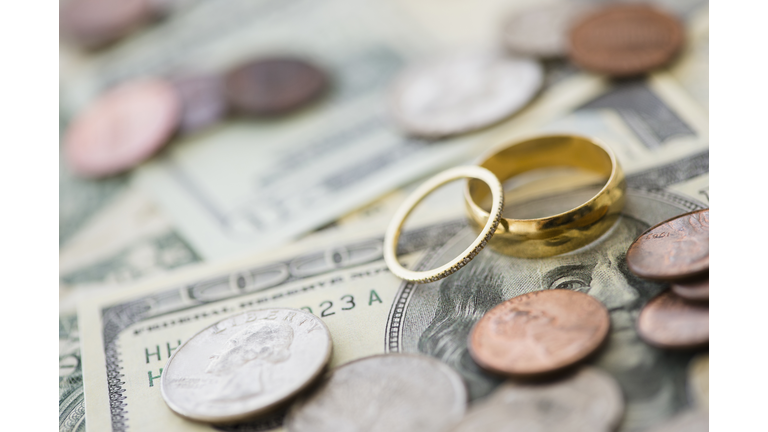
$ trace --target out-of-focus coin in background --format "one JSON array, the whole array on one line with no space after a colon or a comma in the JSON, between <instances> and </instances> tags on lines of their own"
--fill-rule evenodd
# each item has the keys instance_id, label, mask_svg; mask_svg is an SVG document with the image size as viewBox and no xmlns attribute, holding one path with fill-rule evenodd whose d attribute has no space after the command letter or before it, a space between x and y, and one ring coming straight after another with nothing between
<instances>
[{"instance_id":1,"label":"out-of-focus coin in background","mask_svg":"<svg viewBox=\"0 0 768 432\"><path fill-rule=\"evenodd\" d=\"M119 173L138 164L152 155L164 145L177 128L181 109L178 95L167 81L155 79L142 79L122 84L100 96L93 102L72 122L64 137L64 150L66 159L75 174L85 177L100 177Z\"/></svg>"},{"instance_id":2,"label":"out-of-focus coin in background","mask_svg":"<svg viewBox=\"0 0 768 432\"><path fill-rule=\"evenodd\" d=\"M704 279L699 279L691 281L680 281L671 284L671 290L677 295L685 299L695 301L707 301L709 298L709 282L708 277Z\"/></svg>"},{"instance_id":3,"label":"out-of-focus coin in background","mask_svg":"<svg viewBox=\"0 0 768 432\"><path fill-rule=\"evenodd\" d=\"M700 354L693 358L689 364L688 369L688 393L690 401L699 409L708 410L709 406L709 358L708 354Z\"/></svg>"},{"instance_id":4,"label":"out-of-focus coin in background","mask_svg":"<svg viewBox=\"0 0 768 432\"><path fill-rule=\"evenodd\" d=\"M169 360L161 377L161 393L168 406L179 415L194 420L212 423L227 423L243 420L269 412L281 406L314 381L318 377L329 361L332 350L332 343L329 331L323 321L306 311L286 308L270 308L242 313L213 324L195 335L180 346Z\"/></svg>"},{"instance_id":5,"label":"out-of-focus coin in background","mask_svg":"<svg viewBox=\"0 0 768 432\"><path fill-rule=\"evenodd\" d=\"M618 77L639 75L668 63L680 50L684 41L684 28L678 19L649 5L639 4L623 4L604 7L586 16L573 26L570 33L569 56L574 63L585 69Z\"/></svg>"},{"instance_id":6,"label":"out-of-focus coin in background","mask_svg":"<svg viewBox=\"0 0 768 432\"><path fill-rule=\"evenodd\" d=\"M427 356L408 354L388 354L373 356L353 361L337 368L310 394L296 402L286 418L286 429L292 432L306 432L366 431L373 432L444 431L459 421L465 413L467 402L467 392L461 376L447 365Z\"/></svg>"},{"instance_id":7,"label":"out-of-focus coin in background","mask_svg":"<svg viewBox=\"0 0 768 432\"><path fill-rule=\"evenodd\" d=\"M228 108L224 93L224 86L220 77L212 75L189 75L170 78L170 82L178 93L181 104L181 112L179 124L179 132L186 133L197 131L217 122L225 116Z\"/></svg>"},{"instance_id":8,"label":"out-of-focus coin in background","mask_svg":"<svg viewBox=\"0 0 768 432\"><path fill-rule=\"evenodd\" d=\"M626 258L629 269L638 276L649 279L660 280L673 280L689 278L700 274L709 269L709 257L708 253L709 239L709 209L704 209L681 215L663 222L647 230L636 239L628 249Z\"/></svg>"},{"instance_id":9,"label":"out-of-focus coin in background","mask_svg":"<svg viewBox=\"0 0 768 432\"><path fill-rule=\"evenodd\" d=\"M709 432L709 415L707 411L699 410L687 410L678 414L671 419L658 426L651 429L647 432Z\"/></svg>"},{"instance_id":10,"label":"out-of-focus coin in background","mask_svg":"<svg viewBox=\"0 0 768 432\"><path fill-rule=\"evenodd\" d=\"M594 9L593 6L583 3L557 1L543 4L517 11L506 20L503 27L503 38L505 45L511 52L536 57L546 58L561 57L567 55L568 43L568 33L573 23L585 14Z\"/></svg>"},{"instance_id":11,"label":"out-of-focus coin in background","mask_svg":"<svg viewBox=\"0 0 768 432\"><path fill-rule=\"evenodd\" d=\"M642 339L652 345L662 348L694 348L707 345L709 336L709 318L708 305L704 303L697 303L687 302L670 291L666 291L652 300L642 309L637 322L637 330Z\"/></svg>"},{"instance_id":12,"label":"out-of-focus coin in background","mask_svg":"<svg viewBox=\"0 0 768 432\"><path fill-rule=\"evenodd\" d=\"M392 90L391 105L394 118L404 130L414 135L437 138L476 130L503 120L524 107L539 90L543 81L543 69L537 61L527 58L519 58L488 51L459 53L407 69L397 80Z\"/></svg>"},{"instance_id":13,"label":"out-of-focus coin in background","mask_svg":"<svg viewBox=\"0 0 768 432\"><path fill-rule=\"evenodd\" d=\"M62 2L60 8L60 30L63 37L84 48L95 49L105 46L125 36L152 18L154 13L152 7L151 0L69 0Z\"/></svg>"},{"instance_id":14,"label":"out-of-focus coin in background","mask_svg":"<svg viewBox=\"0 0 768 432\"><path fill-rule=\"evenodd\" d=\"M327 75L319 67L299 58L281 57L257 59L239 66L228 73L225 78L226 96L231 106L236 110L244 114L259 116L274 116L283 114L299 109L322 95L328 86L329 82Z\"/></svg>"},{"instance_id":15,"label":"out-of-focus coin in background","mask_svg":"<svg viewBox=\"0 0 768 432\"><path fill-rule=\"evenodd\" d=\"M610 319L607 309L597 300L587 294L568 290L556 289L533 292L517 296L498 305L486 313L475 325L470 334L469 350L473 359L484 368L497 373L515 375L534 375L555 371L580 361L598 348L608 334Z\"/></svg>"},{"instance_id":16,"label":"out-of-focus coin in background","mask_svg":"<svg viewBox=\"0 0 768 432\"><path fill-rule=\"evenodd\" d=\"M520 431L533 432L608 432L614 430L623 416L624 402L621 390L614 378L599 369L591 367L584 367L569 376L554 382L524 385L508 383L502 385L484 401L472 407L458 425L451 430L455 432L473 432L477 431L492 432Z\"/></svg>"}]
</instances>

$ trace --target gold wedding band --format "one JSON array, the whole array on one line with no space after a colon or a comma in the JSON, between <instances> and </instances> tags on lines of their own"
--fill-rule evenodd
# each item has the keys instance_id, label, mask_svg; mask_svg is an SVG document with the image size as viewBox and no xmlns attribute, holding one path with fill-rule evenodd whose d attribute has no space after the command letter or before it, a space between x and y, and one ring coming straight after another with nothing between
<instances>
[{"instance_id":1,"label":"gold wedding band","mask_svg":"<svg viewBox=\"0 0 768 432\"><path fill-rule=\"evenodd\" d=\"M489 245L492 249L501 253L521 258L536 258L552 256L568 252L588 244L608 230L616 220L624 205L626 184L625 176L612 151L607 147L585 137L566 135L553 135L534 138L512 144L485 157L479 165L491 171L502 182L522 173L536 169L567 166L580 168L609 177L606 183L598 193L582 205L562 213L538 219L520 219L502 218L498 231ZM487 196L487 190L474 180L469 180L465 188L465 201L471 222L475 230L487 224L490 214L479 206Z\"/></svg>"},{"instance_id":2,"label":"gold wedding band","mask_svg":"<svg viewBox=\"0 0 768 432\"><path fill-rule=\"evenodd\" d=\"M487 169L475 166L462 166L449 169L429 179L411 194L398 209L389 226L385 235L383 254L385 261L391 272L402 279L418 283L425 283L437 281L459 270L476 256L487 244L497 229L503 208L503 188L496 176ZM462 178L476 179L485 182L489 187L492 194L493 202L490 214L486 212L486 220L477 239L456 258L444 265L435 269L426 271L414 271L405 269L397 260L396 251L401 229L405 220L418 204L431 192L443 184Z\"/></svg>"}]
</instances>

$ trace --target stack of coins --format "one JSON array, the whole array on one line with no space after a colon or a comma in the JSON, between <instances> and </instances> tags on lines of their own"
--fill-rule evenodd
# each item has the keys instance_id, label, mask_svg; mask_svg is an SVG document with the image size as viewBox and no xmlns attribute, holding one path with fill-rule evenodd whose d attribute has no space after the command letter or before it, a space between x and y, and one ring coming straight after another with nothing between
<instances>
[{"instance_id":1,"label":"stack of coins","mask_svg":"<svg viewBox=\"0 0 768 432\"><path fill-rule=\"evenodd\" d=\"M117 174L137 165L157 152L176 134L196 132L219 121L230 112L253 117L275 117L288 114L309 104L321 96L328 86L328 78L323 70L305 60L291 57L258 58L235 68L220 77L213 75L191 75L168 78L141 79L124 83L106 92L91 103L71 124L64 139L64 149L67 161L73 172L83 177L102 177Z\"/></svg>"},{"instance_id":2,"label":"stack of coins","mask_svg":"<svg viewBox=\"0 0 768 432\"><path fill-rule=\"evenodd\" d=\"M639 236L628 249L626 261L631 272L642 278L671 283L671 288L650 301L641 311L637 324L638 333L647 343L661 348L674 349L688 349L706 346L709 340L708 285L709 258L708 254L709 234L709 208L684 214L663 222L651 228Z\"/></svg>"}]
</instances>

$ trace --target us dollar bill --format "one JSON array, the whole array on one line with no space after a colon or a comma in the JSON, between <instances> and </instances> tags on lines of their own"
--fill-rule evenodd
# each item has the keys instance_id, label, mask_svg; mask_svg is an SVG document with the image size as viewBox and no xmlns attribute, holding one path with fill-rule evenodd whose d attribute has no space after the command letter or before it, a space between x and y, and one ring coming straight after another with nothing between
<instances>
[{"instance_id":1,"label":"us dollar bill","mask_svg":"<svg viewBox=\"0 0 768 432\"><path fill-rule=\"evenodd\" d=\"M693 198L663 190L630 189L625 210L615 227L595 243L570 255L525 261L486 250L460 272L434 284L416 285L403 282L389 273L383 261L381 235L330 245L313 252L289 250L244 262L198 268L190 274L182 274L83 304L80 311L88 427L94 430L190 430L210 427L190 423L173 414L164 404L157 384L166 360L183 341L206 326L230 314L254 308L283 306L305 309L326 321L335 343L331 367L368 355L385 352L421 352L437 358L457 369L466 380L473 401L490 393L501 381L479 369L470 359L466 345L468 331L484 312L505 299L534 290L561 288L578 290L597 297L611 311L612 329L607 347L590 362L612 374L622 386L628 405L622 431L640 431L673 415L687 404L685 376L689 355L655 349L639 340L633 325L641 306L665 287L640 280L628 273L623 257L629 244L646 228L666 218L705 206ZM475 237L458 211L455 217L404 233L399 246L400 259L411 269L431 268L459 252ZM527 202L528 211L543 212L592 196L594 189ZM270 430L276 419L265 425L258 422L237 426L243 430Z\"/></svg>"},{"instance_id":2,"label":"us dollar bill","mask_svg":"<svg viewBox=\"0 0 768 432\"><path fill-rule=\"evenodd\" d=\"M96 292L130 284L147 277L152 277L188 265L200 262L200 257L176 232L169 220L146 195L132 188L125 188L89 220L59 251L59 309L66 312L74 311L78 299Z\"/></svg>"}]
</instances>

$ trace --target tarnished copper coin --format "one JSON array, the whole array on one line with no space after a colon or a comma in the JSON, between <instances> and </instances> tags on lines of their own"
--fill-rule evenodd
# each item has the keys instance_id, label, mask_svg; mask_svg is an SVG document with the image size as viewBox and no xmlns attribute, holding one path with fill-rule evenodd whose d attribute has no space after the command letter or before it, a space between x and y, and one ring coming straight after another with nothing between
<instances>
[{"instance_id":1,"label":"tarnished copper coin","mask_svg":"<svg viewBox=\"0 0 768 432\"><path fill-rule=\"evenodd\" d=\"M570 290L556 289L527 293L503 302L486 313L475 325L470 334L469 351L474 360L482 367L497 373L512 375L535 375L559 370L581 360L597 349L606 337L610 326L608 310L596 299L586 294Z\"/></svg>"},{"instance_id":2,"label":"tarnished copper coin","mask_svg":"<svg viewBox=\"0 0 768 432\"><path fill-rule=\"evenodd\" d=\"M151 0L69 0L62 2L60 9L60 30L64 37L83 47L93 49L105 46L125 36L152 18L154 13Z\"/></svg>"},{"instance_id":3,"label":"tarnished copper coin","mask_svg":"<svg viewBox=\"0 0 768 432\"><path fill-rule=\"evenodd\" d=\"M674 17L648 5L638 4L622 4L605 7L579 21L571 30L569 56L574 63L585 69L618 77L638 75L666 64L680 51L684 40L684 30L682 24Z\"/></svg>"},{"instance_id":4,"label":"tarnished copper coin","mask_svg":"<svg viewBox=\"0 0 768 432\"><path fill-rule=\"evenodd\" d=\"M219 76L207 75L191 75L171 78L170 82L177 92L181 103L181 110L179 124L179 131L185 133L197 131L217 122L226 115L228 107L225 99L223 83Z\"/></svg>"},{"instance_id":5,"label":"tarnished copper coin","mask_svg":"<svg viewBox=\"0 0 768 432\"><path fill-rule=\"evenodd\" d=\"M708 278L698 280L672 283L671 290L678 296L688 300L697 301L709 301L709 282Z\"/></svg>"},{"instance_id":6,"label":"tarnished copper coin","mask_svg":"<svg viewBox=\"0 0 768 432\"><path fill-rule=\"evenodd\" d=\"M709 208L684 214L663 222L649 229L639 236L628 249L626 258L629 269L638 276L649 279L662 280L678 280L692 277L707 271L709 267L709 257L708 253L709 239Z\"/></svg>"},{"instance_id":7,"label":"tarnished copper coin","mask_svg":"<svg viewBox=\"0 0 768 432\"><path fill-rule=\"evenodd\" d=\"M642 309L637 322L637 329L641 338L651 345L663 348L694 348L707 345L709 337L709 319L708 304L687 302L670 291L666 291L652 300Z\"/></svg>"},{"instance_id":8,"label":"tarnished copper coin","mask_svg":"<svg viewBox=\"0 0 768 432\"><path fill-rule=\"evenodd\" d=\"M172 86L165 81L154 79L143 79L123 84L102 95L75 119L67 131L64 140L64 151L67 162L76 174L87 177L99 177L118 173L134 166L152 155L164 145L176 129L179 120L180 106L178 97Z\"/></svg>"},{"instance_id":9,"label":"tarnished copper coin","mask_svg":"<svg viewBox=\"0 0 768 432\"><path fill-rule=\"evenodd\" d=\"M294 58L267 58L253 61L240 66L226 75L225 84L227 98L232 107L242 113L260 116L271 116L283 114L300 108L320 96L329 84L326 74L317 67L303 60Z\"/></svg>"}]
</instances>

